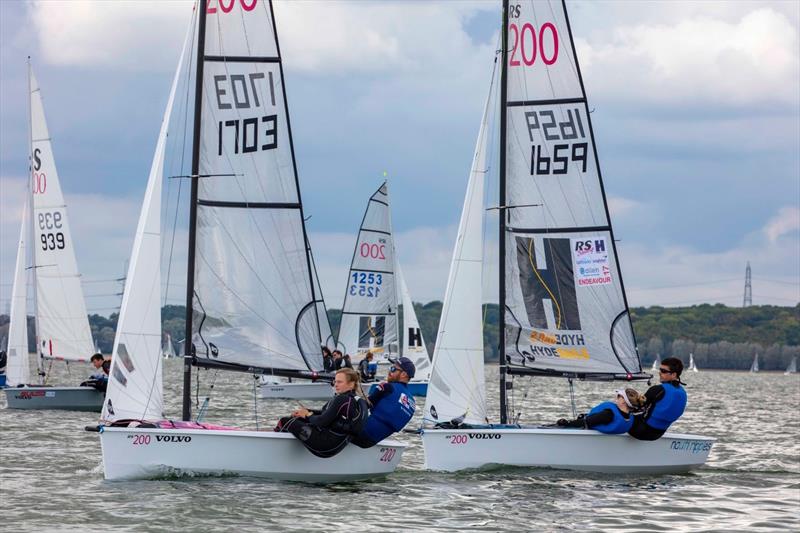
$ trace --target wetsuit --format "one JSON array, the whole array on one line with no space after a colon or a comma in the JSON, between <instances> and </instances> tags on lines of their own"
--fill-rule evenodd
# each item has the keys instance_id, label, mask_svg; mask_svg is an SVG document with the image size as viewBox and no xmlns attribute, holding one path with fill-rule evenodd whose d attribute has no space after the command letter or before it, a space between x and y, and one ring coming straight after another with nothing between
<instances>
[{"instance_id":1,"label":"wetsuit","mask_svg":"<svg viewBox=\"0 0 800 533\"><path fill-rule=\"evenodd\" d=\"M324 371L326 372L330 372L334 371L334 360L332 355L324 355L323 357L323 361Z\"/></svg>"},{"instance_id":2,"label":"wetsuit","mask_svg":"<svg viewBox=\"0 0 800 533\"><path fill-rule=\"evenodd\" d=\"M358 434L362 430L368 415L367 403L352 392L338 394L331 400L325 404L321 410L313 410L312 415L306 418L286 417L281 418L276 426L275 431L292 433L296 438L300 440L311 453L319 457L326 458L336 455L344 448L353 436Z\"/></svg>"},{"instance_id":3,"label":"wetsuit","mask_svg":"<svg viewBox=\"0 0 800 533\"><path fill-rule=\"evenodd\" d=\"M368 401L372 406L371 413L363 429L357 437L352 440L353 444L363 448L370 448L393 433L403 429L413 416L416 406L415 402L405 383L397 382L386 382L374 385Z\"/></svg>"},{"instance_id":4,"label":"wetsuit","mask_svg":"<svg viewBox=\"0 0 800 533\"><path fill-rule=\"evenodd\" d=\"M635 415L632 428L627 432L633 437L639 440L651 441L659 438L665 433L669 426L683 414L687 401L687 396L685 391L677 381L673 381L650 387L645 394L646 401L645 410L642 414Z\"/></svg>"}]
</instances>

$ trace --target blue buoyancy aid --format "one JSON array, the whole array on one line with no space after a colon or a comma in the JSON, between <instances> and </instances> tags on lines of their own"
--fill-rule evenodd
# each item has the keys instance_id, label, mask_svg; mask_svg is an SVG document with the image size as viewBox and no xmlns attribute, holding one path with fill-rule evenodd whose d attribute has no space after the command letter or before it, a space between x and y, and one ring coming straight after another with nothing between
<instances>
[{"instance_id":1,"label":"blue buoyancy aid","mask_svg":"<svg viewBox=\"0 0 800 533\"><path fill-rule=\"evenodd\" d=\"M390 386L389 392L378 401L373 407L370 415L361 434L362 437L374 443L379 442L393 433L403 429L413 416L416 406L415 402L405 383L394 382L384 385L384 387Z\"/></svg>"},{"instance_id":2,"label":"blue buoyancy aid","mask_svg":"<svg viewBox=\"0 0 800 533\"><path fill-rule=\"evenodd\" d=\"M662 385L665 393L663 398L655 404L650 415L646 420L647 424L656 429L665 430L683 414L687 403L687 395L685 389L678 384L666 383Z\"/></svg>"},{"instance_id":3,"label":"blue buoyancy aid","mask_svg":"<svg viewBox=\"0 0 800 533\"><path fill-rule=\"evenodd\" d=\"M600 404L591 409L589 414L596 414L608 408L613 413L614 417L612 421L606 424L598 425L591 428L603 433L612 434L620 434L627 433L630 429L633 423L633 416L629 415L630 416L626 419L615 403L608 401Z\"/></svg>"}]
</instances>

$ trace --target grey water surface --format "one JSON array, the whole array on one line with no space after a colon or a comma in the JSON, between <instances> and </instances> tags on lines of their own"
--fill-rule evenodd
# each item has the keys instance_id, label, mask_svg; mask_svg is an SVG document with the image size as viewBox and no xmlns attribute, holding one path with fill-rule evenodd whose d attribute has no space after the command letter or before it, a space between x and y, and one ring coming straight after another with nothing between
<instances>
[{"instance_id":1,"label":"grey water surface","mask_svg":"<svg viewBox=\"0 0 800 533\"><path fill-rule=\"evenodd\" d=\"M5 394L0 402L0 531L53 531L57 530L314 531L587 531L755 531L800 530L800 375L703 371L685 376L690 401L685 415L672 428L678 431L717 437L707 466L689 475L649 476L619 476L536 469L506 468L448 474L425 471L421 442L416 435L402 434L399 438L412 444L396 473L379 480L324 486L235 477L201 477L129 482L104 481L98 435L82 429L98 419L93 413L46 411L14 411L5 408ZM200 370L200 401L215 378L206 422L256 428L255 410L262 430L297 406L295 402L255 400L252 376ZM525 423L548 423L571 414L567 382L556 379L524 379L515 380L515 407ZM168 417L179 418L182 360L165 361L165 398ZM616 383L576 383L576 402L580 411L612 396ZM54 364L51 384L78 384L90 372L87 366ZM497 366L486 366L489 402L497 410ZM413 426L418 424L422 399ZM635 385L644 392L646 383Z\"/></svg>"}]
</instances>

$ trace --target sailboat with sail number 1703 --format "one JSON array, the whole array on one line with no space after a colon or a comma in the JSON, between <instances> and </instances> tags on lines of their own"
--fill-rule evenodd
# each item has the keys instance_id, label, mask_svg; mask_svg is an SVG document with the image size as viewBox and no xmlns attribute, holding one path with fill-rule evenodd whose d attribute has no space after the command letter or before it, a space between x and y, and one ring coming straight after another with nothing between
<instances>
[{"instance_id":1,"label":"sailboat with sail number 1703","mask_svg":"<svg viewBox=\"0 0 800 533\"><path fill-rule=\"evenodd\" d=\"M656 441L638 441L627 435L608 435L596 431L543 426L523 426L508 418L515 376L546 376L570 380L643 380L651 377L643 372L636 348L597 157L587 103L564 1L512 2L504 0L499 115L499 224L500 380L500 424L489 423L484 383L481 305L482 252L483 190L489 140L492 89L485 108L456 242L435 349L422 430L426 468L449 471L499 464L616 473L680 473L701 466L706 460L715 438L669 432Z\"/></svg>"},{"instance_id":2,"label":"sailboat with sail number 1703","mask_svg":"<svg viewBox=\"0 0 800 533\"><path fill-rule=\"evenodd\" d=\"M191 371L194 367L308 379L322 377L320 309L325 308L315 289L295 165L281 59L271 2L264 0L232 0L226 4L202 0L197 18L197 52L188 265L183 410L181 421L162 420L159 302L160 275L158 271L160 187L167 127L178 78L176 74L155 154L126 281L100 435L106 480L149 478L180 474L242 475L311 482L329 482L385 476L396 468L407 445L387 439L366 450L350 444L334 457L324 459L311 454L292 434L208 425L191 420Z\"/></svg>"}]
</instances>

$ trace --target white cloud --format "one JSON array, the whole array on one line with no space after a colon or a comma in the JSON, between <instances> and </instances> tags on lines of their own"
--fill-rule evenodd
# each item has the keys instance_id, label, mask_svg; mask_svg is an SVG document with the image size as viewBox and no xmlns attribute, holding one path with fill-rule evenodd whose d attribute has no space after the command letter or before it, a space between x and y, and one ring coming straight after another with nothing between
<instances>
[{"instance_id":1,"label":"white cloud","mask_svg":"<svg viewBox=\"0 0 800 533\"><path fill-rule=\"evenodd\" d=\"M329 72L335 73L403 71L431 63L453 73L474 56L475 47L462 27L462 22L474 13L483 10L496 11L497 6L491 3L447 2L392 3L294 1L274 3L282 54L289 59L286 68L310 73ZM161 70L175 63L182 36L190 18L193 3L184 0L156 1L129 0L110 2L74 0L68 2L35 2L29 10L46 60L58 65L106 66L142 70Z\"/></svg>"},{"instance_id":2,"label":"white cloud","mask_svg":"<svg viewBox=\"0 0 800 533\"><path fill-rule=\"evenodd\" d=\"M607 40L576 38L576 45L590 87L620 101L687 102L723 103L730 105L776 102L797 105L800 80L800 52L798 46L798 29L786 15L770 8L760 8L745 14L737 22L730 22L705 15L689 18L670 24L643 24L617 27L609 30Z\"/></svg>"},{"instance_id":3,"label":"white cloud","mask_svg":"<svg viewBox=\"0 0 800 533\"><path fill-rule=\"evenodd\" d=\"M38 34L41 51L46 61L56 65L123 68L131 68L137 70L157 70L173 68L177 61L181 42L193 11L193 2L170 0L161 1L149 0L131 0L105 1L73 0L68 2L36 1L30 7L30 14L34 27Z\"/></svg>"},{"instance_id":4,"label":"white cloud","mask_svg":"<svg viewBox=\"0 0 800 533\"><path fill-rule=\"evenodd\" d=\"M770 242L774 243L782 236L800 230L800 208L792 206L793 207L785 207L781 208L778 214L769 221L763 230Z\"/></svg>"},{"instance_id":5,"label":"white cloud","mask_svg":"<svg viewBox=\"0 0 800 533\"><path fill-rule=\"evenodd\" d=\"M608 197L608 203L612 221L618 218L629 216L641 210L644 206L644 204L632 199L621 197Z\"/></svg>"}]
</instances>

